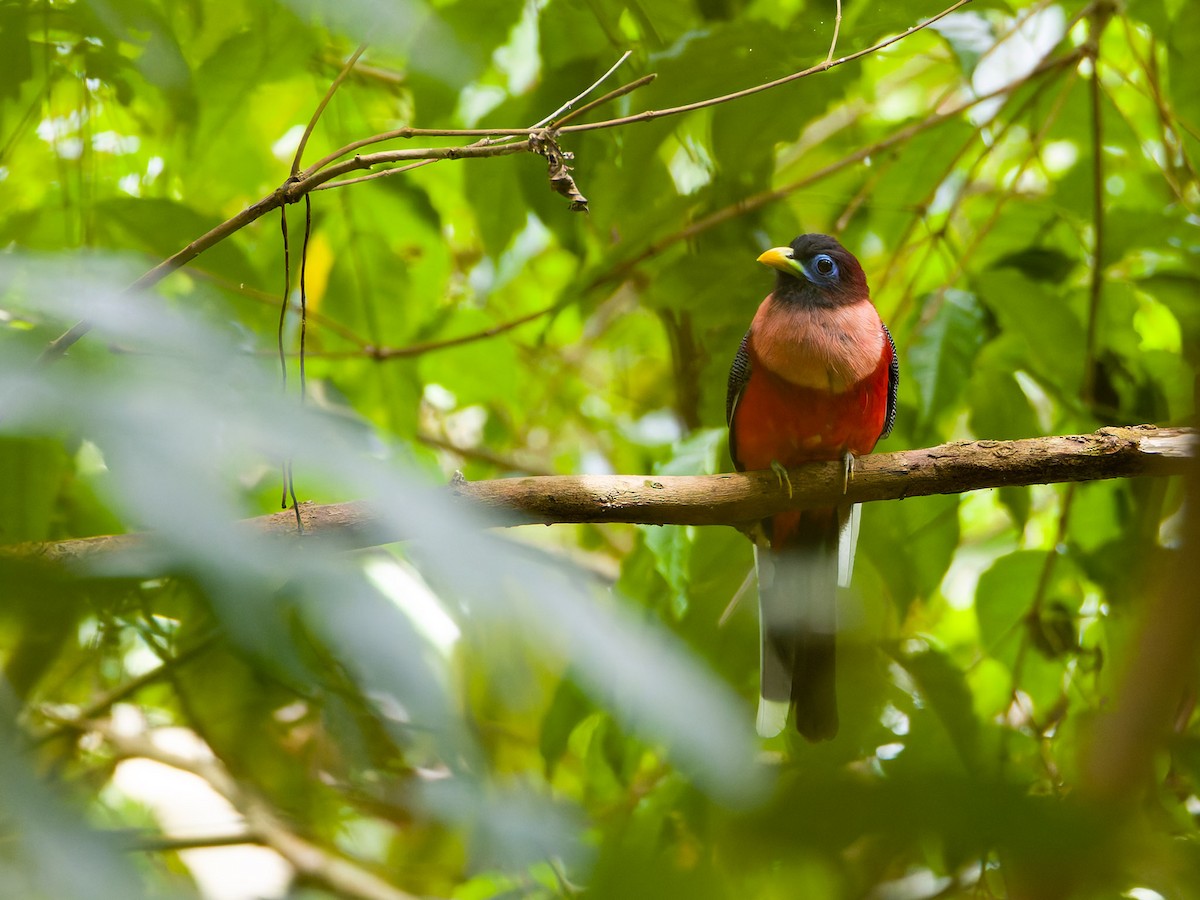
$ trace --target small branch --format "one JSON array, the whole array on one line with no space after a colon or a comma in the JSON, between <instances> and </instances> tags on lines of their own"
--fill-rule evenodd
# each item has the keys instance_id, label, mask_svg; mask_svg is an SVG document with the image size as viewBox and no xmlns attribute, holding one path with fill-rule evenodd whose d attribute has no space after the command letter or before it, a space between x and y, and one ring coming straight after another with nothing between
<instances>
[{"instance_id":1,"label":"small branch","mask_svg":"<svg viewBox=\"0 0 1200 900\"><path fill-rule=\"evenodd\" d=\"M174 656L164 661L158 666L108 691L91 701L73 717L77 719L90 720L106 714L112 706L135 694L143 688L173 674L176 670L208 649L215 643L216 633L210 633ZM40 745L57 737L67 731L67 727L58 723L31 738L33 742Z\"/></svg>"},{"instance_id":2,"label":"small branch","mask_svg":"<svg viewBox=\"0 0 1200 900\"><path fill-rule=\"evenodd\" d=\"M1099 42L1101 34L1111 14L1106 7L1098 7L1092 14L1091 28L1085 48L1092 69L1089 81L1089 94L1091 113L1093 230L1093 258L1090 278L1088 316L1085 342L1083 386L1082 394L1084 403L1090 407L1095 403L1097 370L1096 346L1098 323L1103 292L1105 239L1104 206L1104 161L1102 103L1099 69Z\"/></svg>"},{"instance_id":3,"label":"small branch","mask_svg":"<svg viewBox=\"0 0 1200 900\"><path fill-rule=\"evenodd\" d=\"M366 358L377 361L409 358L492 338L550 314L558 308L555 303L510 320L473 332L455 337L426 341L399 347L381 347L365 346L358 350L335 351L309 351L307 356L331 359L346 358Z\"/></svg>"},{"instance_id":4,"label":"small branch","mask_svg":"<svg viewBox=\"0 0 1200 900\"><path fill-rule=\"evenodd\" d=\"M126 837L126 850L151 853L164 852L178 852L184 850L236 846L260 843L258 836L248 832L230 834L199 835L195 837L172 837L137 834Z\"/></svg>"},{"instance_id":5,"label":"small branch","mask_svg":"<svg viewBox=\"0 0 1200 900\"><path fill-rule=\"evenodd\" d=\"M617 88L575 110L571 111L561 119L553 123L551 127L556 130L573 120L581 117L590 111L628 94L654 81L657 77L656 73L651 73Z\"/></svg>"},{"instance_id":6,"label":"small branch","mask_svg":"<svg viewBox=\"0 0 1200 900\"><path fill-rule=\"evenodd\" d=\"M248 832L257 841L274 850L301 874L341 895L369 900L417 900L414 896L393 886L357 864L327 851L290 831L265 801L241 787L218 759L188 757L162 749L147 732L129 734L106 721L67 720L61 723L82 732L99 733L120 757L127 758L145 758L200 777L234 806L244 817Z\"/></svg>"},{"instance_id":7,"label":"small branch","mask_svg":"<svg viewBox=\"0 0 1200 900\"><path fill-rule=\"evenodd\" d=\"M524 473L534 475L547 476L551 474L545 467L534 463L526 463L514 458L506 458L480 447L464 447L432 434L418 433L416 439L424 445L453 454L466 461L474 461L489 465L504 473Z\"/></svg>"},{"instance_id":8,"label":"small branch","mask_svg":"<svg viewBox=\"0 0 1200 900\"><path fill-rule=\"evenodd\" d=\"M616 475L537 476L470 482L459 480L448 487L449 494L485 516L486 525L497 527L539 523L621 523L743 526L787 509L847 502L866 502L1012 486L1180 474L1197 454L1197 436L1194 430L1143 426L1105 428L1093 434L1034 438L1022 440L957 442L931 448L870 455L857 460L853 481L843 494L843 474L840 462L815 463L789 471L794 496L789 498L772 471L695 476ZM367 547L404 539L391 532L365 501L299 506L308 539L335 536L344 545ZM142 535L128 534L12 546L2 551L10 556L35 557L53 562L79 563L109 554L136 550L145 540ZM288 537L296 532L292 512L259 517L239 524L261 535Z\"/></svg>"},{"instance_id":9,"label":"small branch","mask_svg":"<svg viewBox=\"0 0 1200 900\"><path fill-rule=\"evenodd\" d=\"M585 98L599 87L632 55L632 51L625 51L613 66L591 85L575 97L565 103L553 112L535 124L532 128L539 128L543 127L555 119L559 115L572 109L576 103Z\"/></svg>"},{"instance_id":10,"label":"small branch","mask_svg":"<svg viewBox=\"0 0 1200 900\"><path fill-rule=\"evenodd\" d=\"M330 153L298 174L301 180L307 179L336 160L363 147L396 139L410 139L414 137L474 137L487 138L501 136L526 136L530 129L526 128L504 129L425 129L407 126L363 138L346 145ZM481 141L479 146L486 146Z\"/></svg>"},{"instance_id":11,"label":"small branch","mask_svg":"<svg viewBox=\"0 0 1200 900\"><path fill-rule=\"evenodd\" d=\"M278 295L237 283L202 268L194 267L190 270L191 274L228 292L277 309L279 302ZM336 334L347 341L361 348L368 346L369 342L349 328L332 318L310 309L307 314L310 325L318 325ZM299 312L299 303L290 303L289 311Z\"/></svg>"},{"instance_id":12,"label":"small branch","mask_svg":"<svg viewBox=\"0 0 1200 900\"><path fill-rule=\"evenodd\" d=\"M411 150L395 150L355 156L348 160L330 166L318 172L305 176L284 186L281 190L286 194L287 203L296 202L305 194L328 181L348 172L371 168L377 165L417 160L430 160L479 158L509 155L532 150L527 132L522 132L528 137L525 141L509 144L475 145L456 147L423 148Z\"/></svg>"},{"instance_id":13,"label":"small branch","mask_svg":"<svg viewBox=\"0 0 1200 900\"><path fill-rule=\"evenodd\" d=\"M321 100L309 121L299 143L289 172L293 177L298 174L304 151L317 122L334 94L352 70L358 60L367 48L367 44L363 42L345 63Z\"/></svg>"},{"instance_id":14,"label":"small branch","mask_svg":"<svg viewBox=\"0 0 1200 900\"><path fill-rule=\"evenodd\" d=\"M826 68L832 67L833 62L833 57L839 37L842 20L842 5L841 0L836 0L836 11L834 31L830 46L825 63Z\"/></svg>"},{"instance_id":15,"label":"small branch","mask_svg":"<svg viewBox=\"0 0 1200 900\"><path fill-rule=\"evenodd\" d=\"M632 53L628 50L610 70L583 92L537 123L525 128L475 129L421 129L407 126L360 139L335 150L301 173L302 177L309 177L329 164L349 153L367 146L396 139L408 139L419 136L428 137L477 137L482 139L470 146L486 146L499 142L505 142L514 137L526 137L529 132L542 127L601 85ZM653 80L655 76L650 75L617 89L586 105L576 112L565 117L563 121L567 121L588 110L625 94ZM384 173L377 173L372 176L345 182L346 184L367 180L371 177L381 177Z\"/></svg>"},{"instance_id":16,"label":"small branch","mask_svg":"<svg viewBox=\"0 0 1200 900\"><path fill-rule=\"evenodd\" d=\"M928 116L873 144L859 149L793 182L752 195L701 218L681 229L649 244L642 251L596 276L585 286L586 291L607 283L619 280L638 265L676 244L690 239L716 226L766 206L821 181L854 164L910 140L920 134L952 120L975 106L1018 89L1034 78L1054 70L1074 65L1080 56L1076 51L1044 63L1028 74L986 94L968 99L953 107Z\"/></svg>"},{"instance_id":17,"label":"small branch","mask_svg":"<svg viewBox=\"0 0 1200 900\"><path fill-rule=\"evenodd\" d=\"M827 60L803 70L763 84L716 97L662 110L653 110L601 122L565 127L559 131L563 134L609 128L681 114L733 101L784 85L853 61L892 45L933 24L971 2L971 0L958 0L947 8L901 33L883 40L867 48L832 61Z\"/></svg>"},{"instance_id":18,"label":"small branch","mask_svg":"<svg viewBox=\"0 0 1200 900\"><path fill-rule=\"evenodd\" d=\"M395 167L348 179L343 179L327 182L316 187L312 190L318 191L341 188L386 177L390 177L430 165L439 161L434 159L427 159L399 167Z\"/></svg>"}]
</instances>

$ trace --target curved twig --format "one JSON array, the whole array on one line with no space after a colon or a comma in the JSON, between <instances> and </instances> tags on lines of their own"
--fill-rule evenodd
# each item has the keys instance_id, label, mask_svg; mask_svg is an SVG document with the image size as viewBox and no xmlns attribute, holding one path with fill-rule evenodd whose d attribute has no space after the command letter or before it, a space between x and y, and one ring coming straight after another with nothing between
<instances>
[{"instance_id":1,"label":"curved twig","mask_svg":"<svg viewBox=\"0 0 1200 900\"><path fill-rule=\"evenodd\" d=\"M308 123L297 147L289 173L294 176L299 172L302 156L317 122L334 94L345 79L353 69L355 64L367 48L367 43L362 43L345 63L321 100Z\"/></svg>"}]
</instances>

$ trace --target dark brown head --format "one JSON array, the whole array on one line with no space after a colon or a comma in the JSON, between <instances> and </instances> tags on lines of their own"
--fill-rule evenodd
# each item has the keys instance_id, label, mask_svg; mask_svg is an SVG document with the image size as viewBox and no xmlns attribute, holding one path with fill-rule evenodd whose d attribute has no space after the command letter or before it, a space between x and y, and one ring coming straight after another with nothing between
<instances>
[{"instance_id":1,"label":"dark brown head","mask_svg":"<svg viewBox=\"0 0 1200 900\"><path fill-rule=\"evenodd\" d=\"M778 247L768 250L758 257L758 261L779 270L774 293L775 298L786 303L794 303L803 306L833 308L850 304L869 297L869 291L864 272L855 257L832 237L821 234L804 234L795 238L788 247Z\"/></svg>"}]
</instances>

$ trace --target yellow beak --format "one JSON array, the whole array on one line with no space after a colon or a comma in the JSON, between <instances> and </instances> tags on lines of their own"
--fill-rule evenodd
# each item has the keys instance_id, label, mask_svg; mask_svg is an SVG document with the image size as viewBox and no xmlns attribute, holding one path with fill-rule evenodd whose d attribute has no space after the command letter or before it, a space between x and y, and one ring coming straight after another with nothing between
<instances>
[{"instance_id":1,"label":"yellow beak","mask_svg":"<svg viewBox=\"0 0 1200 900\"><path fill-rule=\"evenodd\" d=\"M758 257L757 261L771 267L794 275L802 271L801 267L793 258L791 247L776 247L767 250Z\"/></svg>"}]
</instances>

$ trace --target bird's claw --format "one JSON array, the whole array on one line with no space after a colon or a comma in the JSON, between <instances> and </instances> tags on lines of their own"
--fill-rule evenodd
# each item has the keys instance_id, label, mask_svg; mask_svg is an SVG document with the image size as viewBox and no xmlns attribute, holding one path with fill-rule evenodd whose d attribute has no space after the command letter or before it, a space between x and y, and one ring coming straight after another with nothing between
<instances>
[{"instance_id":1,"label":"bird's claw","mask_svg":"<svg viewBox=\"0 0 1200 900\"><path fill-rule=\"evenodd\" d=\"M772 461L771 467L777 478L781 489L786 487L788 498L792 500L793 494L793 489L786 468L777 461Z\"/></svg>"},{"instance_id":2,"label":"bird's claw","mask_svg":"<svg viewBox=\"0 0 1200 900\"><path fill-rule=\"evenodd\" d=\"M853 478L855 463L855 456L849 451L845 451L842 456L843 470L843 495L847 494L849 486Z\"/></svg>"}]
</instances>

